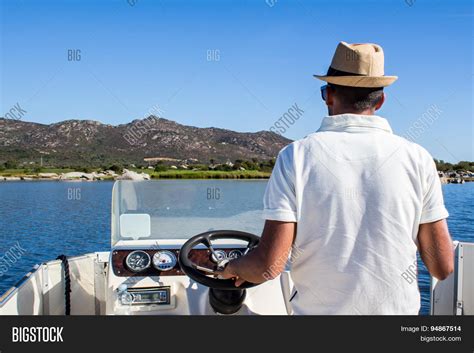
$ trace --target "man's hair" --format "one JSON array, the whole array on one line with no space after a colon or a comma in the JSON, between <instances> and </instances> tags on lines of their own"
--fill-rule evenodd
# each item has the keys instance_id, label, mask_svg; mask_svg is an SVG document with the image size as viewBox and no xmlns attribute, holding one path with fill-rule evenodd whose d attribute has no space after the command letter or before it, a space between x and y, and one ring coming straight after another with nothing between
<instances>
[{"instance_id":1,"label":"man's hair","mask_svg":"<svg viewBox=\"0 0 474 353\"><path fill-rule=\"evenodd\" d=\"M383 87L373 88L352 87L329 84L329 86L339 98L341 101L343 106L355 112L361 112L365 110L374 108L383 95Z\"/></svg>"}]
</instances>

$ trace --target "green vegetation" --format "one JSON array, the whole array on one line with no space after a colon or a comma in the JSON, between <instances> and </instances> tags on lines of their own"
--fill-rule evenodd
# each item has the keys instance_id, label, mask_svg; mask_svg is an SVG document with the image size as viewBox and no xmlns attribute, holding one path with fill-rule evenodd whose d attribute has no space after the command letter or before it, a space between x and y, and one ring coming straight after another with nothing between
<instances>
[{"instance_id":1,"label":"green vegetation","mask_svg":"<svg viewBox=\"0 0 474 353\"><path fill-rule=\"evenodd\" d=\"M147 173L154 179L260 179L269 178L275 163L275 158L261 161L254 158L251 160L235 160L232 164L229 160L225 163L218 163L214 160L210 159L208 164L198 163L187 164L186 161L160 161L152 167L145 165L119 164L105 165L101 167L77 166L73 166L65 168L57 168L49 166L42 166L35 164L20 167L16 160L9 160L4 162L0 162L0 176L7 177L27 177L37 178L39 173L54 173L58 174L76 171L87 173L97 172L98 173L108 170L112 170L117 174L121 174L124 168L139 173ZM464 161L454 164L435 159L436 166L439 171L474 172L474 162ZM100 179L113 179L112 175L102 175Z\"/></svg>"},{"instance_id":2,"label":"green vegetation","mask_svg":"<svg viewBox=\"0 0 474 353\"><path fill-rule=\"evenodd\" d=\"M262 179L269 178L276 159L272 159L260 161L256 159L248 160L237 160L232 164L229 160L225 163L217 163L214 159L210 159L208 164L200 163L187 164L186 161L160 161L151 168L145 165L133 165L121 164L105 165L100 168L94 168L86 166L72 166L69 168L57 168L34 165L22 168L12 167L18 165L13 161L9 161L4 163L0 163L0 176L9 177L26 177L37 178L39 173L54 173L58 174L76 171L87 173L97 172L98 173L108 170L112 170L117 174L121 174L125 168L139 173L147 173L154 179ZM100 179L112 179L112 176L105 176Z\"/></svg>"},{"instance_id":3,"label":"green vegetation","mask_svg":"<svg viewBox=\"0 0 474 353\"><path fill-rule=\"evenodd\" d=\"M156 164L156 165L154 169L155 172L163 172L168 170L167 166L162 163L164 162L160 161Z\"/></svg>"},{"instance_id":4,"label":"green vegetation","mask_svg":"<svg viewBox=\"0 0 474 353\"><path fill-rule=\"evenodd\" d=\"M17 167L17 162L12 160L9 160L4 163L4 168L7 169L16 169Z\"/></svg>"},{"instance_id":5,"label":"green vegetation","mask_svg":"<svg viewBox=\"0 0 474 353\"><path fill-rule=\"evenodd\" d=\"M67 168L41 168L35 167L33 168L26 168L10 169L0 168L0 176L17 176L36 175L39 173L58 173L56 174L71 172L76 171L75 169Z\"/></svg>"},{"instance_id":6,"label":"green vegetation","mask_svg":"<svg viewBox=\"0 0 474 353\"><path fill-rule=\"evenodd\" d=\"M441 160L434 159L436 166L438 171L469 171L474 172L474 162L466 161L460 161L459 163L455 164L448 163Z\"/></svg>"},{"instance_id":7,"label":"green vegetation","mask_svg":"<svg viewBox=\"0 0 474 353\"><path fill-rule=\"evenodd\" d=\"M149 173L152 178L185 179L207 179L211 178L224 179L238 179L269 178L272 170L275 163L275 159L260 161L255 158L249 161L243 160L236 160L233 164L229 161L221 164L217 164L214 159L210 159L208 164L197 164L184 165L182 164L178 166L160 161L156 164L153 171L146 169L145 172Z\"/></svg>"},{"instance_id":8,"label":"green vegetation","mask_svg":"<svg viewBox=\"0 0 474 353\"><path fill-rule=\"evenodd\" d=\"M117 165L115 164L106 168L102 168L105 170L111 170L118 174L123 172L123 168L124 169L122 165Z\"/></svg>"},{"instance_id":9,"label":"green vegetation","mask_svg":"<svg viewBox=\"0 0 474 353\"><path fill-rule=\"evenodd\" d=\"M149 172L149 173L153 179L261 179L270 178L270 172L252 171L222 171L210 170L204 171L182 170L170 170L166 171L154 172Z\"/></svg>"}]
</instances>

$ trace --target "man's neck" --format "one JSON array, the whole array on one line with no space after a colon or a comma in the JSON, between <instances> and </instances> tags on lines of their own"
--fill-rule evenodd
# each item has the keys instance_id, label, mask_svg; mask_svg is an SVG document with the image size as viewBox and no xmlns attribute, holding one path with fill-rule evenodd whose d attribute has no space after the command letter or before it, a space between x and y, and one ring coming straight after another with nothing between
<instances>
[{"instance_id":1,"label":"man's neck","mask_svg":"<svg viewBox=\"0 0 474 353\"><path fill-rule=\"evenodd\" d=\"M375 110L371 109L369 109L361 111L357 111L341 109L342 110L329 111L329 115L331 116L333 115L348 114L367 115L373 115L375 114Z\"/></svg>"}]
</instances>

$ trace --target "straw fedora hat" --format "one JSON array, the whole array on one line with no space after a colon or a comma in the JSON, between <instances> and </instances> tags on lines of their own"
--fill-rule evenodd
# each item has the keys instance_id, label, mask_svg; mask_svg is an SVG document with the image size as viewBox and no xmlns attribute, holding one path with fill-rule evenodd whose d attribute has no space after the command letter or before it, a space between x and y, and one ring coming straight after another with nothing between
<instances>
[{"instance_id":1,"label":"straw fedora hat","mask_svg":"<svg viewBox=\"0 0 474 353\"><path fill-rule=\"evenodd\" d=\"M384 55L382 47L376 44L369 43L359 44L349 44L345 42L340 42L337 47L330 66L326 75L313 75L317 78L326 82L342 86L376 88L377 87L385 87L390 85L397 80L398 76L384 76Z\"/></svg>"}]
</instances>

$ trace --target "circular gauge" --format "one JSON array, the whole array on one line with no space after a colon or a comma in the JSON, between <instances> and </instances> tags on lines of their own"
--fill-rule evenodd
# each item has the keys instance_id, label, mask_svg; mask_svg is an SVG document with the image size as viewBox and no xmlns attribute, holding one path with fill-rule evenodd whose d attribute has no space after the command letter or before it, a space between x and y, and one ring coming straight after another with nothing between
<instances>
[{"instance_id":1,"label":"circular gauge","mask_svg":"<svg viewBox=\"0 0 474 353\"><path fill-rule=\"evenodd\" d=\"M239 250L233 250L228 254L228 258L232 260L235 259L236 259L242 256L243 255L241 251Z\"/></svg>"},{"instance_id":2,"label":"circular gauge","mask_svg":"<svg viewBox=\"0 0 474 353\"><path fill-rule=\"evenodd\" d=\"M150 267L151 263L150 255L144 251L138 250L130 253L126 258L126 264L129 269L134 272L140 272Z\"/></svg>"},{"instance_id":3,"label":"circular gauge","mask_svg":"<svg viewBox=\"0 0 474 353\"><path fill-rule=\"evenodd\" d=\"M157 269L161 271L168 271L172 269L176 266L177 262L177 259L174 253L171 252L166 250L162 250L164 251L159 251L154 254L153 259L153 266Z\"/></svg>"},{"instance_id":4,"label":"circular gauge","mask_svg":"<svg viewBox=\"0 0 474 353\"><path fill-rule=\"evenodd\" d=\"M211 257L212 261L213 261L216 263L217 263L227 258L227 255L225 251L221 250L215 250Z\"/></svg>"}]
</instances>

